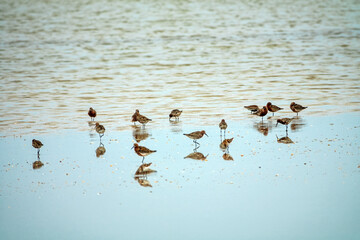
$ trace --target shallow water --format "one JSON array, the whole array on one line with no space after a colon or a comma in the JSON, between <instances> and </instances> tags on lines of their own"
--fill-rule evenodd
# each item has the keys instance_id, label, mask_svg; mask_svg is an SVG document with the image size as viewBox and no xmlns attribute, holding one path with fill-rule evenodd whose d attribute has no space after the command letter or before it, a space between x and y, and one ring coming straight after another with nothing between
<instances>
[{"instance_id":1,"label":"shallow water","mask_svg":"<svg viewBox=\"0 0 360 240\"><path fill-rule=\"evenodd\" d=\"M16 1L2 0L0 4L0 99L0 127L2 135L53 133L65 129L87 130L82 123L87 118L87 110L92 105L98 112L97 120L114 129L123 130L128 125L130 117L136 108L154 120L154 126L166 126L166 119L171 109L176 108L184 109L184 119L196 119L194 124L215 124L222 118L236 120L247 119L247 114L242 107L251 104L265 105L268 100L288 110L291 100L309 106L308 115L322 115L360 110L360 71L360 1L265 1L151 1Z\"/></svg>"},{"instance_id":2,"label":"shallow water","mask_svg":"<svg viewBox=\"0 0 360 240\"><path fill-rule=\"evenodd\" d=\"M244 121L228 121L227 139L234 137L228 152L234 161L223 160L224 152L219 148L220 134L218 126L194 126L184 120L177 123L168 123L164 129L132 129L106 133L101 142L107 151L97 158L96 151L100 145L99 137L89 125L88 132L64 131L58 134L45 134L39 137L44 144L40 152L40 160L44 165L38 169L33 169L33 162L38 160L36 151L31 145L31 137L10 137L0 138L0 150L2 154L0 170L0 235L5 239L144 239L251 239L358 239L360 216L360 164L359 157L360 114L337 114L332 118L315 116L298 118L289 126L288 137L295 143L291 144L278 143L277 138L286 137L285 126L275 126L275 119L265 119L262 124L258 118L249 118ZM142 160L131 148L136 139L144 146L158 151L144 158L146 163L152 162L151 169L158 171L135 179L134 175ZM210 135L199 140L200 146L196 151L208 156L206 161L183 158L194 151L194 142L181 134L203 129ZM141 186L149 183L151 187Z\"/></svg>"}]
</instances>

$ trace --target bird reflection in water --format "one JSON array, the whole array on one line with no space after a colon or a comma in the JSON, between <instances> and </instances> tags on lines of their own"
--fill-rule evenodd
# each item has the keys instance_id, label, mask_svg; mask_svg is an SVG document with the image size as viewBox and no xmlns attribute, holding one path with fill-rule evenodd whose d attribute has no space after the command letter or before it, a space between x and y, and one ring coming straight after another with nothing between
<instances>
[{"instance_id":1,"label":"bird reflection in water","mask_svg":"<svg viewBox=\"0 0 360 240\"><path fill-rule=\"evenodd\" d=\"M96 149L96 156L99 157L105 154L106 150L103 143L100 141L99 147Z\"/></svg>"},{"instance_id":2,"label":"bird reflection in water","mask_svg":"<svg viewBox=\"0 0 360 240\"><path fill-rule=\"evenodd\" d=\"M33 169L36 170L34 169L39 169L44 165L40 160L40 158L38 158L38 160L34 162L33 163Z\"/></svg>"},{"instance_id":3,"label":"bird reflection in water","mask_svg":"<svg viewBox=\"0 0 360 240\"><path fill-rule=\"evenodd\" d=\"M223 157L224 160L229 161L233 161L234 160L232 156L228 153L224 153L222 157Z\"/></svg>"},{"instance_id":4,"label":"bird reflection in water","mask_svg":"<svg viewBox=\"0 0 360 240\"><path fill-rule=\"evenodd\" d=\"M152 186L148 180L147 181L147 176L152 173L155 173L156 171L157 170L150 169L150 167L152 163L145 163L141 165L140 165L135 174L134 180L135 179L141 186L146 187L152 187Z\"/></svg>"},{"instance_id":5,"label":"bird reflection in water","mask_svg":"<svg viewBox=\"0 0 360 240\"><path fill-rule=\"evenodd\" d=\"M276 134L277 141L278 143L289 144L294 144L294 142L287 136L279 138L278 137Z\"/></svg>"},{"instance_id":6,"label":"bird reflection in water","mask_svg":"<svg viewBox=\"0 0 360 240\"><path fill-rule=\"evenodd\" d=\"M265 136L267 136L269 132L270 129L272 128L270 122L269 122L266 124L265 124L262 122L257 122L259 123L255 123L253 126L257 131L261 133Z\"/></svg>"},{"instance_id":7,"label":"bird reflection in water","mask_svg":"<svg viewBox=\"0 0 360 240\"><path fill-rule=\"evenodd\" d=\"M208 161L206 160L208 159L206 159L208 155L208 153L205 157L202 153L198 152L195 152L191 153L185 157L184 158L184 159L189 158L196 160Z\"/></svg>"},{"instance_id":8,"label":"bird reflection in water","mask_svg":"<svg viewBox=\"0 0 360 240\"><path fill-rule=\"evenodd\" d=\"M169 122L171 126L171 131L175 133L179 133L182 132L182 122L178 119L179 120L174 119L176 120L169 120Z\"/></svg>"},{"instance_id":9,"label":"bird reflection in water","mask_svg":"<svg viewBox=\"0 0 360 240\"><path fill-rule=\"evenodd\" d=\"M300 117L295 117L290 126L290 129L294 132L301 130L305 125L306 127L306 123L305 120Z\"/></svg>"},{"instance_id":10,"label":"bird reflection in water","mask_svg":"<svg viewBox=\"0 0 360 240\"><path fill-rule=\"evenodd\" d=\"M230 138L232 139L225 139L220 143L220 147L223 151L228 152L229 150L230 143L232 142L234 138Z\"/></svg>"},{"instance_id":11,"label":"bird reflection in water","mask_svg":"<svg viewBox=\"0 0 360 240\"><path fill-rule=\"evenodd\" d=\"M150 135L145 128L143 128L139 126L134 125L133 128L133 137L135 141L139 143L140 142L148 138Z\"/></svg>"}]
</instances>

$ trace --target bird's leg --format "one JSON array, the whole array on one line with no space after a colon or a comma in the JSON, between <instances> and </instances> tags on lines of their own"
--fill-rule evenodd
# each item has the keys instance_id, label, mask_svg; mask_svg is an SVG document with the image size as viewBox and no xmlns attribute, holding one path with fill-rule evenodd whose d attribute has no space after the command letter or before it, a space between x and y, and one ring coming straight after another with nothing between
<instances>
[{"instance_id":1,"label":"bird's leg","mask_svg":"<svg viewBox=\"0 0 360 240\"><path fill-rule=\"evenodd\" d=\"M40 159L40 149L38 149L37 152L38 159Z\"/></svg>"},{"instance_id":2,"label":"bird's leg","mask_svg":"<svg viewBox=\"0 0 360 240\"><path fill-rule=\"evenodd\" d=\"M272 116L274 116L274 111L273 114Z\"/></svg>"},{"instance_id":3,"label":"bird's leg","mask_svg":"<svg viewBox=\"0 0 360 240\"><path fill-rule=\"evenodd\" d=\"M145 157L143 155L142 163L144 163L144 161Z\"/></svg>"}]
</instances>

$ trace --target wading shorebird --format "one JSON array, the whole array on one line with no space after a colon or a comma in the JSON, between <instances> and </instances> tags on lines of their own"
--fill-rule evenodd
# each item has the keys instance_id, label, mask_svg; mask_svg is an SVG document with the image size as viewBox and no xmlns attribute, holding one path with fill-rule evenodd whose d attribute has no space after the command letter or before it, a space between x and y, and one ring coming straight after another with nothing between
<instances>
[{"instance_id":1,"label":"wading shorebird","mask_svg":"<svg viewBox=\"0 0 360 240\"><path fill-rule=\"evenodd\" d=\"M101 137L104 136L105 128L102 124L101 126L97 121L96 124L95 129L98 134L99 134L100 139L101 141Z\"/></svg>"},{"instance_id":2,"label":"wading shorebird","mask_svg":"<svg viewBox=\"0 0 360 240\"><path fill-rule=\"evenodd\" d=\"M231 142L232 142L234 138L230 138L232 139L225 139L221 142L220 147L220 148L224 150L228 150L229 147Z\"/></svg>"},{"instance_id":3,"label":"wading shorebird","mask_svg":"<svg viewBox=\"0 0 360 240\"><path fill-rule=\"evenodd\" d=\"M262 121L263 123L263 118L266 114L267 116L268 111L266 106L263 106L263 108L256 112L256 116L257 115L261 117L262 117Z\"/></svg>"},{"instance_id":4,"label":"wading shorebird","mask_svg":"<svg viewBox=\"0 0 360 240\"><path fill-rule=\"evenodd\" d=\"M91 121L94 121L94 117L95 118L97 114L95 110L91 107L90 106L88 113L88 114L91 118Z\"/></svg>"},{"instance_id":5,"label":"wading shorebird","mask_svg":"<svg viewBox=\"0 0 360 240\"><path fill-rule=\"evenodd\" d=\"M151 121L153 120L146 117L143 115L139 114L137 117L137 121L139 122L144 126L150 121Z\"/></svg>"},{"instance_id":6,"label":"wading shorebird","mask_svg":"<svg viewBox=\"0 0 360 240\"><path fill-rule=\"evenodd\" d=\"M294 112L297 113L297 116L298 116L298 113L307 108L308 107L303 107L302 105L298 104L297 104L294 102L293 101L290 105L290 109Z\"/></svg>"},{"instance_id":7,"label":"wading shorebird","mask_svg":"<svg viewBox=\"0 0 360 240\"><path fill-rule=\"evenodd\" d=\"M278 124L279 123L286 126L286 133L288 130L288 126L293 120L293 118L280 118L282 119L277 119L276 128Z\"/></svg>"},{"instance_id":8,"label":"wading shorebird","mask_svg":"<svg viewBox=\"0 0 360 240\"><path fill-rule=\"evenodd\" d=\"M258 106L256 105L247 105L249 106L244 106L244 108L248 109L253 114L259 111L260 110Z\"/></svg>"},{"instance_id":9,"label":"wading shorebird","mask_svg":"<svg viewBox=\"0 0 360 240\"><path fill-rule=\"evenodd\" d=\"M227 124L223 118L219 124L220 132L220 137L222 134L222 130L224 130L224 135L225 137L225 133L228 125Z\"/></svg>"},{"instance_id":10,"label":"wading shorebird","mask_svg":"<svg viewBox=\"0 0 360 240\"><path fill-rule=\"evenodd\" d=\"M268 102L266 106L267 106L268 110L273 113L273 117L274 115L274 113L278 111L284 109L282 108L281 108L275 105L272 105L271 102Z\"/></svg>"},{"instance_id":11,"label":"wading shorebird","mask_svg":"<svg viewBox=\"0 0 360 240\"><path fill-rule=\"evenodd\" d=\"M43 145L41 141L34 139L32 141L32 146L37 149L37 154L39 158L40 153L40 149Z\"/></svg>"},{"instance_id":12,"label":"wading shorebird","mask_svg":"<svg viewBox=\"0 0 360 240\"><path fill-rule=\"evenodd\" d=\"M138 109L137 108L135 112L132 116L132 120L131 120L134 124L135 126L137 121L138 121L137 118L140 114Z\"/></svg>"},{"instance_id":13,"label":"wading shorebird","mask_svg":"<svg viewBox=\"0 0 360 240\"><path fill-rule=\"evenodd\" d=\"M181 114L183 112L178 109L174 109L174 111L173 109L169 115L169 120L173 117L177 120L179 120L179 117Z\"/></svg>"},{"instance_id":14,"label":"wading shorebird","mask_svg":"<svg viewBox=\"0 0 360 240\"><path fill-rule=\"evenodd\" d=\"M134 148L135 153L140 156L143 157L142 162L144 161L145 156L147 156L151 154L152 153L156 152L156 150L151 150L143 146L140 146L136 143L135 142L132 148Z\"/></svg>"},{"instance_id":15,"label":"wading shorebird","mask_svg":"<svg viewBox=\"0 0 360 240\"><path fill-rule=\"evenodd\" d=\"M201 138L205 135L208 136L204 130L200 131L196 131L188 134L182 134L184 135L192 139L194 140L192 141L196 144L194 145L198 144L201 145L195 140L197 140Z\"/></svg>"}]
</instances>

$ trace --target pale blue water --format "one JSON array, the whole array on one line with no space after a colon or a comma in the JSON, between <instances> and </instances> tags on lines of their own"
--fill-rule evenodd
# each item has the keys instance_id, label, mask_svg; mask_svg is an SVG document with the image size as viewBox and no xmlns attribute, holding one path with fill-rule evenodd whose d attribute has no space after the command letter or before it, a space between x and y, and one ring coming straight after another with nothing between
<instances>
[{"instance_id":1,"label":"pale blue water","mask_svg":"<svg viewBox=\"0 0 360 240\"><path fill-rule=\"evenodd\" d=\"M183 121L178 125L170 124L164 129L147 128L148 138L139 144L158 151L145 158L145 162L153 162L152 168L158 172L146 177L153 187L142 187L134 178L134 174L141 162L141 158L130 149L134 141L131 126L125 131L107 131L102 141L107 152L97 159L95 151L99 144L99 138L90 127L88 132L61 131L56 135L43 135L38 137L44 144L39 157L45 166L36 170L32 170L32 162L37 160L36 151L31 145L32 136L0 139L1 162L0 175L0 235L2 239L216 239L357 239L360 235L360 191L360 153L359 137L360 129L360 116L356 114L340 114L331 118L303 116L295 122L302 122L301 127L296 129L289 128L289 136L295 144L281 144L276 141L276 136L285 136L285 126L274 127L274 120L266 119L263 124L270 127L266 136L253 127L259 124L259 119L251 115L245 122L229 121L227 137L235 137L228 151L235 161L223 161L223 152L219 147L220 139L218 126L192 127L191 122ZM193 142L181 134L203 129L210 135L199 140L201 147L197 150L207 156L207 162L183 158L193 151Z\"/></svg>"}]
</instances>

